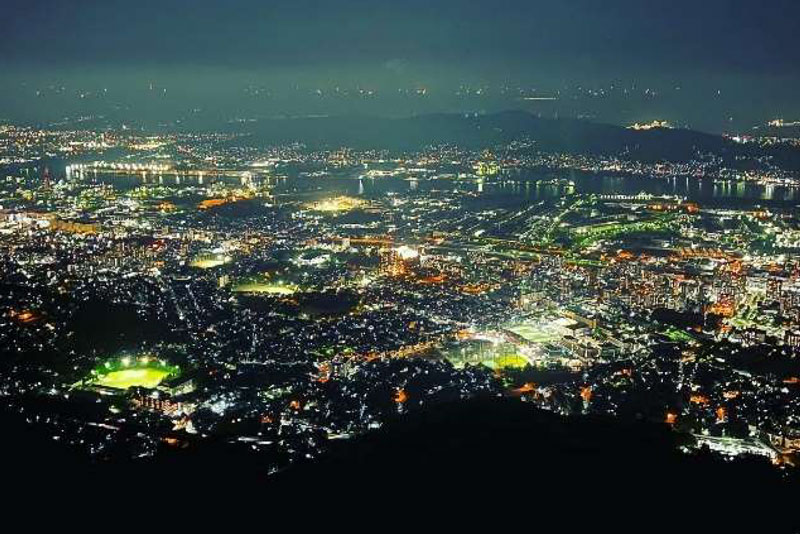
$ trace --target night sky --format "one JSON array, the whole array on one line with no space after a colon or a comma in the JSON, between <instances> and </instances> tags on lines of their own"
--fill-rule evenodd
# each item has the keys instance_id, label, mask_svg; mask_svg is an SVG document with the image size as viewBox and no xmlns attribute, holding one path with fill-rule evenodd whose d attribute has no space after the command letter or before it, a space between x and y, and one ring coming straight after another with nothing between
<instances>
[{"instance_id":1,"label":"night sky","mask_svg":"<svg viewBox=\"0 0 800 534\"><path fill-rule=\"evenodd\" d=\"M90 113L139 115L150 118L213 109L219 116L282 113L344 113L352 111L392 115L431 111L479 111L516 107L546 114L578 115L609 122L661 116L681 124L707 130L743 129L777 116L800 118L800 107L795 96L800 75L800 2L789 0L702 0L644 1L622 0L369 1L143 0L1 0L0 62L3 72L0 117L12 120L53 120L61 116ZM366 102L328 97L337 88L374 90L380 96ZM559 102L549 104L521 101L513 91L522 88L560 97ZM483 98L461 99L455 94L462 86L487 88ZM413 101L397 97L400 91L426 88L426 98ZM162 101L152 102L152 93L159 93ZM587 91L606 91L602 98Z\"/></svg>"}]
</instances>

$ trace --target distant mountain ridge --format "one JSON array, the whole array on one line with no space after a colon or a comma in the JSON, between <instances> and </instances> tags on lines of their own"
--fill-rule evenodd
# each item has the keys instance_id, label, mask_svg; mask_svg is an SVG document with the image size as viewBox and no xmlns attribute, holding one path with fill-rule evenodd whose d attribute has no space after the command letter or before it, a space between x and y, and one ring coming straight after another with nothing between
<instances>
[{"instance_id":1,"label":"distant mountain ridge","mask_svg":"<svg viewBox=\"0 0 800 534\"><path fill-rule=\"evenodd\" d=\"M541 118L523 111L507 111L493 114L431 114L398 119L351 115L268 119L231 126L232 131L252 134L246 142L250 144L267 145L300 142L314 148L351 147L361 149L417 150L430 145L450 144L472 149L488 148L523 139L534 140L539 149L547 151L599 154L628 154L638 159L657 160L689 160L699 152L722 152L732 144L721 136L682 129L657 129L638 131L615 125L597 123L574 119L555 119Z\"/></svg>"}]
</instances>

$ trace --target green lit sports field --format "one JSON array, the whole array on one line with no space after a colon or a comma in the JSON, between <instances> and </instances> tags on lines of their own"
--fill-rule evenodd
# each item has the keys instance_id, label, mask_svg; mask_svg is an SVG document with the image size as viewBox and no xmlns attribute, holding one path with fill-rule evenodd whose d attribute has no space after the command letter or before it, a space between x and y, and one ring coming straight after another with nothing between
<instances>
[{"instance_id":1,"label":"green lit sports field","mask_svg":"<svg viewBox=\"0 0 800 534\"><path fill-rule=\"evenodd\" d=\"M170 371L166 369L146 367L144 368L123 369L100 375L94 382L95 385L116 389L127 389L133 387L156 388L164 379L170 375Z\"/></svg>"},{"instance_id":2,"label":"green lit sports field","mask_svg":"<svg viewBox=\"0 0 800 534\"><path fill-rule=\"evenodd\" d=\"M499 356L496 358L483 361L482 364L494 370L519 369L523 369L529 364L528 360L522 356L514 354L509 354L507 355Z\"/></svg>"}]
</instances>

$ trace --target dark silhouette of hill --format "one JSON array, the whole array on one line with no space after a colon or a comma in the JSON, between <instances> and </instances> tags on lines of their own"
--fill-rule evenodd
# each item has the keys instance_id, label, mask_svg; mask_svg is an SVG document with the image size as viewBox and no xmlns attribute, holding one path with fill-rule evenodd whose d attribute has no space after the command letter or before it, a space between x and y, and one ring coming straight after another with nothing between
<instances>
[{"instance_id":1,"label":"dark silhouette of hill","mask_svg":"<svg viewBox=\"0 0 800 534\"><path fill-rule=\"evenodd\" d=\"M292 521L347 519L357 524L389 525L401 520L428 521L434 518L452 526L474 526L475 522L554 529L564 532L603 531L609 527L615 532L795 532L798 480L787 477L764 461L727 462L705 454L688 456L676 451L682 438L664 426L638 422L626 423L599 417L564 417L537 410L516 400L481 400L434 407L396 420L380 430L351 441L336 442L331 453L267 478L258 457L242 454L219 442L204 442L186 452L167 454L147 462L92 464L10 420L3 420L6 431L2 452L4 481L23 499L35 497L61 509L91 504L93 513L114 518L129 502L170 503L169 507L147 507L154 520L162 512L166 518L180 509L183 524L201 524L215 517L235 517L241 513L284 517Z\"/></svg>"},{"instance_id":2,"label":"dark silhouette of hill","mask_svg":"<svg viewBox=\"0 0 800 534\"><path fill-rule=\"evenodd\" d=\"M513 401L476 401L435 408L394 423L351 444L343 445L321 460L286 471L275 481L288 489L310 487L324 494L369 494L441 502L467 513L475 507L487 507L501 513L527 517L532 524L566 528L567 532L614 524L617 531L660 531L660 527L670 525L691 533L703 528L738 530L746 525L774 526L779 532L795 523L790 502L798 495L797 478L790 482L764 460L726 462L705 452L691 457L679 451L682 438L665 426L640 422L628 423L597 417L566 418ZM580 518L575 515L590 510L608 515Z\"/></svg>"},{"instance_id":3,"label":"dark silhouette of hill","mask_svg":"<svg viewBox=\"0 0 800 534\"><path fill-rule=\"evenodd\" d=\"M434 114L403 118L383 118L351 115L263 120L240 128L253 134L249 142L256 144L277 144L301 141L313 147L349 147L366 149L415 150L428 145L451 144L474 149L489 147L522 139L534 140L540 150L596 154L627 154L633 158L645 160L688 160L698 152L721 152L730 144L719 136L687 130L658 129L638 131L617 126L572 119L544 119L523 111L509 111L493 114Z\"/></svg>"}]
</instances>

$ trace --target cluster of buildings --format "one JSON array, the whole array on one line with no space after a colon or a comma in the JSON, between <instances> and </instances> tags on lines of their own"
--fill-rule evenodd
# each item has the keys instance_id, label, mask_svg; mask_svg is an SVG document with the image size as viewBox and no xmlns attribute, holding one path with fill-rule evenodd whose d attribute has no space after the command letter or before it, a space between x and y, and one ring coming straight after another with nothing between
<instances>
[{"instance_id":1,"label":"cluster of buildings","mask_svg":"<svg viewBox=\"0 0 800 534\"><path fill-rule=\"evenodd\" d=\"M27 414L59 439L96 455L153 456L163 447L193 446L209 436L224 436L229 444L268 457L271 469L324 453L331 439L344 439L376 428L395 416L433 404L481 396L511 395L563 414L596 413L661 421L695 438L696 446L740 454L762 454L780 463L794 462L800 429L800 264L794 242L782 236L800 231L793 207L748 205L722 209L677 196L584 192L560 178L545 179L560 194L534 196L537 184L508 189L503 185L522 168L644 175L724 175L715 161L654 165L585 156L522 155L522 143L475 155L450 146L402 157L345 150L309 153L297 146L258 150L234 146L226 136L175 136L145 139L122 137L130 150L150 154L152 163L77 164L45 184L36 170L10 173L0 183L0 340L6 365L0 372L1 400ZM121 354L153 354L182 372L169 378L142 366L101 382L91 372Z\"/></svg>"}]
</instances>

